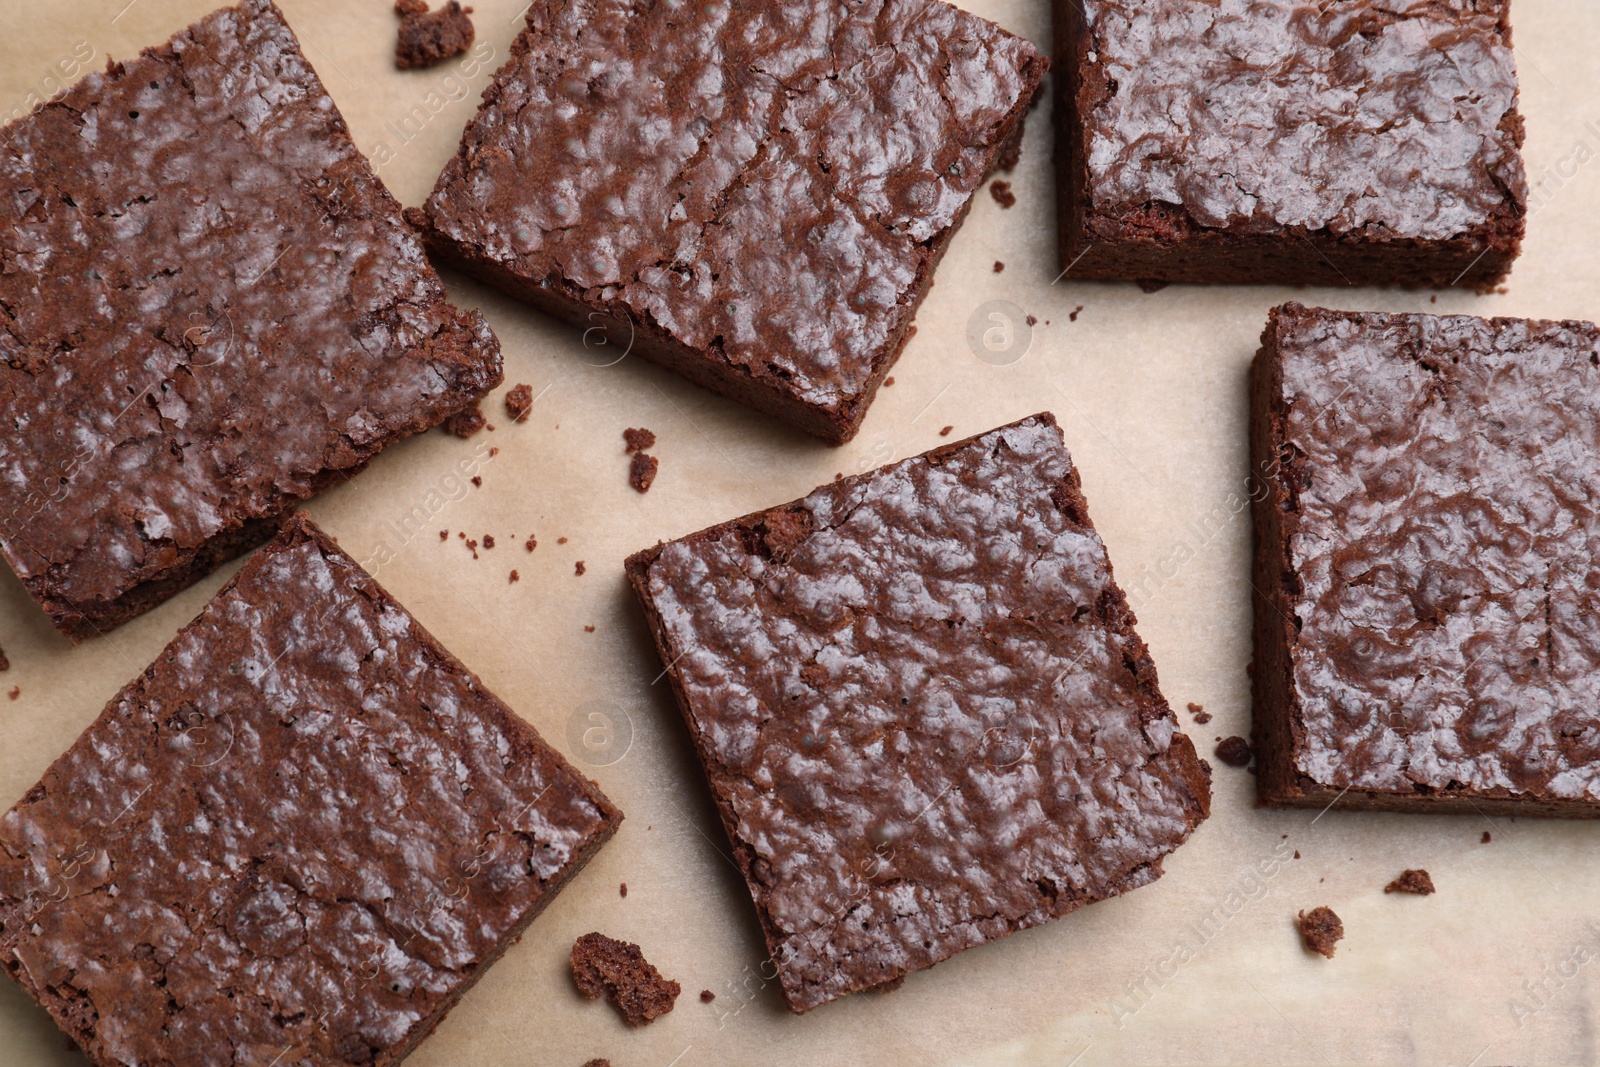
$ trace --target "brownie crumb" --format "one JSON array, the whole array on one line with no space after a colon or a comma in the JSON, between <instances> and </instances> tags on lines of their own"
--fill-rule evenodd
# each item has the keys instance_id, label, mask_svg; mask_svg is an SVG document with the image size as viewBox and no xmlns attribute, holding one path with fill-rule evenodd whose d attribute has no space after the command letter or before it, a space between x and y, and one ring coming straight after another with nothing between
<instances>
[{"instance_id":1,"label":"brownie crumb","mask_svg":"<svg viewBox=\"0 0 1600 1067\"><path fill-rule=\"evenodd\" d=\"M1005 269L1005 264L1001 261L997 260L994 264L993 269L994 273L998 274L1003 272Z\"/></svg>"},{"instance_id":2,"label":"brownie crumb","mask_svg":"<svg viewBox=\"0 0 1600 1067\"><path fill-rule=\"evenodd\" d=\"M619 890L620 897L626 898L628 894L627 884L623 881L620 885ZM593 627L585 627L592 632Z\"/></svg>"},{"instance_id":3,"label":"brownie crumb","mask_svg":"<svg viewBox=\"0 0 1600 1067\"><path fill-rule=\"evenodd\" d=\"M449 530L441 530L439 533L441 542L447 541L449 536Z\"/></svg>"},{"instance_id":4,"label":"brownie crumb","mask_svg":"<svg viewBox=\"0 0 1600 1067\"><path fill-rule=\"evenodd\" d=\"M952 432L954 428L953 425L947 425L938 432L941 437L948 437Z\"/></svg>"},{"instance_id":5,"label":"brownie crumb","mask_svg":"<svg viewBox=\"0 0 1600 1067\"><path fill-rule=\"evenodd\" d=\"M582 1067L612 1067L609 1059L601 1058L593 1058L585 1063Z\"/></svg>"},{"instance_id":6,"label":"brownie crumb","mask_svg":"<svg viewBox=\"0 0 1600 1067\"><path fill-rule=\"evenodd\" d=\"M509 584L517 584L520 580L520 574L518 570L512 569L509 574Z\"/></svg>"},{"instance_id":7,"label":"brownie crumb","mask_svg":"<svg viewBox=\"0 0 1600 1067\"><path fill-rule=\"evenodd\" d=\"M631 454L642 452L654 446L657 440L656 436L651 430L644 428L631 428L624 430L623 435L627 452Z\"/></svg>"},{"instance_id":8,"label":"brownie crumb","mask_svg":"<svg viewBox=\"0 0 1600 1067\"><path fill-rule=\"evenodd\" d=\"M594 625L584 625L584 632L591 633L595 632L596 628Z\"/></svg>"},{"instance_id":9,"label":"brownie crumb","mask_svg":"<svg viewBox=\"0 0 1600 1067\"><path fill-rule=\"evenodd\" d=\"M21 694L21 690L20 687L13 687L8 693L7 695L10 700L15 701L19 699Z\"/></svg>"},{"instance_id":10,"label":"brownie crumb","mask_svg":"<svg viewBox=\"0 0 1600 1067\"><path fill-rule=\"evenodd\" d=\"M397 67L408 69L428 67L466 51L473 43L475 32L470 17L472 8L463 8L457 0L450 0L437 11L431 12L424 0L397 0L394 11L402 17L395 54Z\"/></svg>"},{"instance_id":11,"label":"brownie crumb","mask_svg":"<svg viewBox=\"0 0 1600 1067\"><path fill-rule=\"evenodd\" d=\"M470 480L474 487L481 488L484 480L479 476L475 476Z\"/></svg>"},{"instance_id":12,"label":"brownie crumb","mask_svg":"<svg viewBox=\"0 0 1600 1067\"><path fill-rule=\"evenodd\" d=\"M1294 850L1293 854L1293 858L1297 860L1301 858L1301 854L1299 850Z\"/></svg>"},{"instance_id":13,"label":"brownie crumb","mask_svg":"<svg viewBox=\"0 0 1600 1067\"><path fill-rule=\"evenodd\" d=\"M1036 326L1039 321L1036 316L1030 314L1026 316L1025 321L1030 328Z\"/></svg>"},{"instance_id":14,"label":"brownie crumb","mask_svg":"<svg viewBox=\"0 0 1600 1067\"><path fill-rule=\"evenodd\" d=\"M1250 762L1253 754L1249 742L1242 737L1232 736L1225 739L1218 744L1215 750L1216 757L1226 764L1235 767L1246 767Z\"/></svg>"},{"instance_id":15,"label":"brownie crumb","mask_svg":"<svg viewBox=\"0 0 1600 1067\"><path fill-rule=\"evenodd\" d=\"M1171 283L1166 281L1151 279L1143 279L1137 281L1138 287L1146 293L1153 293L1158 292L1166 288Z\"/></svg>"},{"instance_id":16,"label":"brownie crumb","mask_svg":"<svg viewBox=\"0 0 1600 1067\"><path fill-rule=\"evenodd\" d=\"M641 494L648 493L659 471L659 462L657 458L646 453L640 452L633 455L629 473L629 483L634 490Z\"/></svg>"},{"instance_id":17,"label":"brownie crumb","mask_svg":"<svg viewBox=\"0 0 1600 1067\"><path fill-rule=\"evenodd\" d=\"M492 458L497 457L500 451L498 447L491 447L489 450L489 456Z\"/></svg>"},{"instance_id":18,"label":"brownie crumb","mask_svg":"<svg viewBox=\"0 0 1600 1067\"><path fill-rule=\"evenodd\" d=\"M1306 948L1330 959L1335 955L1336 943L1344 937L1344 929L1341 919L1328 907L1320 906L1309 912L1301 911L1298 917L1298 927Z\"/></svg>"},{"instance_id":19,"label":"brownie crumb","mask_svg":"<svg viewBox=\"0 0 1600 1067\"><path fill-rule=\"evenodd\" d=\"M1003 208L1009 209L1018 202L1009 181L997 180L990 185L990 192L995 201Z\"/></svg>"},{"instance_id":20,"label":"brownie crumb","mask_svg":"<svg viewBox=\"0 0 1600 1067\"><path fill-rule=\"evenodd\" d=\"M10 663L3 650L4 649L0 649L0 672L8 671L10 667Z\"/></svg>"},{"instance_id":21,"label":"brownie crumb","mask_svg":"<svg viewBox=\"0 0 1600 1067\"><path fill-rule=\"evenodd\" d=\"M568 538L564 536L558 537L557 542L558 545L564 545L568 543Z\"/></svg>"},{"instance_id":22,"label":"brownie crumb","mask_svg":"<svg viewBox=\"0 0 1600 1067\"><path fill-rule=\"evenodd\" d=\"M469 539L465 541L465 546L471 551L474 561L480 558L479 554L477 550L479 542L475 539Z\"/></svg>"},{"instance_id":23,"label":"brownie crumb","mask_svg":"<svg viewBox=\"0 0 1600 1067\"><path fill-rule=\"evenodd\" d=\"M894 376L890 376L885 379L883 386L886 388L891 387L895 385L895 380Z\"/></svg>"},{"instance_id":24,"label":"brownie crumb","mask_svg":"<svg viewBox=\"0 0 1600 1067\"><path fill-rule=\"evenodd\" d=\"M702 1003L712 1003L716 998L716 994L708 989L703 989L700 993L699 997Z\"/></svg>"},{"instance_id":25,"label":"brownie crumb","mask_svg":"<svg viewBox=\"0 0 1600 1067\"><path fill-rule=\"evenodd\" d=\"M1187 706L1189 711L1197 724L1204 725L1210 723L1214 717L1211 714L1205 711L1203 705L1191 701Z\"/></svg>"},{"instance_id":26,"label":"brownie crumb","mask_svg":"<svg viewBox=\"0 0 1600 1067\"><path fill-rule=\"evenodd\" d=\"M463 439L471 438L485 427L486 419L479 404L475 402L445 420L441 425L445 431Z\"/></svg>"},{"instance_id":27,"label":"brownie crumb","mask_svg":"<svg viewBox=\"0 0 1600 1067\"><path fill-rule=\"evenodd\" d=\"M1492 834L1488 831L1484 831L1479 842L1482 844L1487 844L1492 842Z\"/></svg>"},{"instance_id":28,"label":"brownie crumb","mask_svg":"<svg viewBox=\"0 0 1600 1067\"><path fill-rule=\"evenodd\" d=\"M533 393L530 385L523 383L515 386L507 393L504 399L504 404L508 414L514 422L520 424L526 422L530 415L533 404Z\"/></svg>"},{"instance_id":29,"label":"brownie crumb","mask_svg":"<svg viewBox=\"0 0 1600 1067\"><path fill-rule=\"evenodd\" d=\"M573 945L570 960L574 980L580 992L590 1000L607 996L630 1026L639 1027L671 1011L682 988L677 982L665 979L644 957L638 945L615 940L596 931L581 936Z\"/></svg>"},{"instance_id":30,"label":"brownie crumb","mask_svg":"<svg viewBox=\"0 0 1600 1067\"><path fill-rule=\"evenodd\" d=\"M536 537L530 536L525 543L524 547L527 552L532 553L537 547L537 542Z\"/></svg>"},{"instance_id":31,"label":"brownie crumb","mask_svg":"<svg viewBox=\"0 0 1600 1067\"><path fill-rule=\"evenodd\" d=\"M496 542L492 534L484 534L482 540L482 546L486 549L494 549Z\"/></svg>"},{"instance_id":32,"label":"brownie crumb","mask_svg":"<svg viewBox=\"0 0 1600 1067\"><path fill-rule=\"evenodd\" d=\"M1075 307L1073 311L1069 313L1069 322L1076 322L1079 316L1084 309L1084 306L1080 305Z\"/></svg>"},{"instance_id":33,"label":"brownie crumb","mask_svg":"<svg viewBox=\"0 0 1600 1067\"><path fill-rule=\"evenodd\" d=\"M1401 875L1386 886L1384 891L1386 894L1399 893L1418 895L1430 895L1436 892L1429 872L1423 869L1406 869Z\"/></svg>"},{"instance_id":34,"label":"brownie crumb","mask_svg":"<svg viewBox=\"0 0 1600 1067\"><path fill-rule=\"evenodd\" d=\"M585 561L580 560L575 562L575 576L583 576L586 572L586 566Z\"/></svg>"}]
</instances>

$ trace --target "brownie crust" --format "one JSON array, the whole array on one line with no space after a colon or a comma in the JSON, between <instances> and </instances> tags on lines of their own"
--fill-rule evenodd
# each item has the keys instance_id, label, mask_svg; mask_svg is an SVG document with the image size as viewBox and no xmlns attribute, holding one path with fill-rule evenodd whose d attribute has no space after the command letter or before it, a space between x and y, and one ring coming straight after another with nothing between
<instances>
[{"instance_id":1,"label":"brownie crust","mask_svg":"<svg viewBox=\"0 0 1600 1067\"><path fill-rule=\"evenodd\" d=\"M1520 250L1528 195L1508 0L1331 0L1312 9L1290 0L1265 0L1235 12L1210 0L1055 0L1058 135L1057 153L1062 265L1078 278L1199 283L1491 288L1503 281Z\"/></svg>"},{"instance_id":2,"label":"brownie crust","mask_svg":"<svg viewBox=\"0 0 1600 1067\"><path fill-rule=\"evenodd\" d=\"M1049 63L1027 42L942 2L912 5L876 0L851 6L831 0L676 6L607 0L590 6L537 3L424 209L408 213L439 257L516 297L586 329L585 342L639 354L712 389L833 443L849 440L902 348L944 250L989 172L1014 160L1023 120Z\"/></svg>"},{"instance_id":3,"label":"brownie crust","mask_svg":"<svg viewBox=\"0 0 1600 1067\"><path fill-rule=\"evenodd\" d=\"M1055 420L1045 414L816 491L812 496L634 555L627 565L752 898L788 1005L799 1013L856 990L897 985L909 972L1155 880L1162 861L1209 812L1209 769L1179 730L1087 510Z\"/></svg>"},{"instance_id":4,"label":"brownie crust","mask_svg":"<svg viewBox=\"0 0 1600 1067\"><path fill-rule=\"evenodd\" d=\"M1600 526L1591 510L1600 450L1591 430L1600 419L1600 329L1587 323L1334 312L1288 304L1273 311L1252 376L1251 450L1254 479L1254 737L1260 798L1269 805L1590 817L1600 814L1600 732L1592 714L1600 691L1600 629L1589 609Z\"/></svg>"},{"instance_id":5,"label":"brownie crust","mask_svg":"<svg viewBox=\"0 0 1600 1067\"><path fill-rule=\"evenodd\" d=\"M0 183L17 193L0 202L0 551L59 630L75 641L138 615L269 536L279 518L301 501L355 474L388 444L437 424L501 382L499 345L480 314L453 309L399 207L355 147L343 121L273 3L249 0L211 15L137 58L92 75L9 128L0 140Z\"/></svg>"},{"instance_id":6,"label":"brownie crust","mask_svg":"<svg viewBox=\"0 0 1600 1067\"><path fill-rule=\"evenodd\" d=\"M309 521L296 516L174 640L0 821L0 962L96 1065L213 1062L232 1049L240 1062L390 1065L402 1060L614 832L622 815Z\"/></svg>"}]
</instances>

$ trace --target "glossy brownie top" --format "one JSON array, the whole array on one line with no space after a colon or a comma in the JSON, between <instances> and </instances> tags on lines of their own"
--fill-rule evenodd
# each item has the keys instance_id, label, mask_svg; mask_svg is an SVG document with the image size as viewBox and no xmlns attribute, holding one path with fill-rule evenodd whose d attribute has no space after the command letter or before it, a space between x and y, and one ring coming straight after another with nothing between
<instances>
[{"instance_id":1,"label":"glossy brownie top","mask_svg":"<svg viewBox=\"0 0 1600 1067\"><path fill-rule=\"evenodd\" d=\"M634 557L634 581L657 616L658 639L760 913L788 1001L798 1010L902 976L961 950L1150 881L1208 808L1205 771L1177 727L1087 512L1059 431L1047 414L822 489L792 505L739 520Z\"/></svg>"},{"instance_id":2,"label":"glossy brownie top","mask_svg":"<svg viewBox=\"0 0 1600 1067\"><path fill-rule=\"evenodd\" d=\"M352 143L342 120L273 4L251 0L213 14L142 57L93 75L0 134L0 436L0 549L30 587L92 610L163 574L200 546L253 520L272 517L312 492L323 472L357 467L394 436L430 426L493 386L500 376L499 348L480 315L453 309L396 204Z\"/></svg>"},{"instance_id":3,"label":"glossy brownie top","mask_svg":"<svg viewBox=\"0 0 1600 1067\"><path fill-rule=\"evenodd\" d=\"M294 520L129 687L0 822L0 945L6 966L98 1063L212 1063L228 1052L257 1063L387 1063L429 1026L621 818L603 796L489 692L350 559L307 522Z\"/></svg>"},{"instance_id":4,"label":"glossy brownie top","mask_svg":"<svg viewBox=\"0 0 1600 1067\"><path fill-rule=\"evenodd\" d=\"M1089 200L1094 212L1112 216L1155 202L1181 206L1199 225L1247 233L1299 229L1390 238L1443 239L1478 230L1526 200L1526 178L1517 145L1517 79L1504 0L1363 0L1218 2L1214 0L1062 0L1082 7L1088 31L1083 93Z\"/></svg>"},{"instance_id":5,"label":"glossy brownie top","mask_svg":"<svg viewBox=\"0 0 1600 1067\"><path fill-rule=\"evenodd\" d=\"M1300 629L1292 645L1296 770L1324 786L1405 792L1429 789L1501 790L1560 799L1600 799L1600 623L1591 611L1600 552L1600 330L1591 324L1330 312L1290 305L1277 311L1268 335L1276 337L1287 413L1280 448L1288 460L1277 475L1289 488L1288 565L1300 585L1287 600Z\"/></svg>"},{"instance_id":6,"label":"glossy brownie top","mask_svg":"<svg viewBox=\"0 0 1600 1067\"><path fill-rule=\"evenodd\" d=\"M534 2L527 24L426 207L429 228L465 256L566 295L620 307L689 349L771 380L806 403L839 412L861 396L929 281L931 246L957 222L989 168L1008 121L1035 91L1046 63L1027 42L944 3L889 0L667 4L625 0L572 4Z\"/></svg>"}]
</instances>

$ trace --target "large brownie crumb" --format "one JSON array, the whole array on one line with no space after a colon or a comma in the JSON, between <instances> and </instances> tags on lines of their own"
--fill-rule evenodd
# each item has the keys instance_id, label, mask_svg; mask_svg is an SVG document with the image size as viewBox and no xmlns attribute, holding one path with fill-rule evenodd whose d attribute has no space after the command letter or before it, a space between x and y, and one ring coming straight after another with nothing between
<instances>
[{"instance_id":1,"label":"large brownie crumb","mask_svg":"<svg viewBox=\"0 0 1600 1067\"><path fill-rule=\"evenodd\" d=\"M679 983L664 978L644 957L638 945L613 939L592 931L576 940L571 953L571 964L574 980L580 992L590 1000L607 996L631 1027L641 1026L671 1011L681 990Z\"/></svg>"},{"instance_id":2,"label":"large brownie crumb","mask_svg":"<svg viewBox=\"0 0 1600 1067\"><path fill-rule=\"evenodd\" d=\"M655 480L659 467L659 462L657 458L648 454L641 452L633 456L630 466L629 481L631 486L638 492L642 494L647 493Z\"/></svg>"},{"instance_id":3,"label":"large brownie crumb","mask_svg":"<svg viewBox=\"0 0 1600 1067\"><path fill-rule=\"evenodd\" d=\"M451 0L437 11L430 12L425 0L397 0L394 11L402 17L395 54L397 66L404 69L429 67L466 51L474 41L475 31L470 16L472 8L463 8L457 0Z\"/></svg>"},{"instance_id":4,"label":"large brownie crumb","mask_svg":"<svg viewBox=\"0 0 1600 1067\"><path fill-rule=\"evenodd\" d=\"M533 405L533 395L531 386L525 383L520 383L506 393L504 401L507 412L514 422L519 424L527 421Z\"/></svg>"},{"instance_id":5,"label":"large brownie crumb","mask_svg":"<svg viewBox=\"0 0 1600 1067\"><path fill-rule=\"evenodd\" d=\"M627 452L632 453L642 452L654 446L657 439L655 435L651 430L644 428L629 428L624 430L623 435Z\"/></svg>"},{"instance_id":6,"label":"large brownie crumb","mask_svg":"<svg viewBox=\"0 0 1600 1067\"><path fill-rule=\"evenodd\" d=\"M485 428L486 418L478 403L473 403L445 420L441 427L446 431L462 439L471 438Z\"/></svg>"},{"instance_id":7,"label":"large brownie crumb","mask_svg":"<svg viewBox=\"0 0 1600 1067\"><path fill-rule=\"evenodd\" d=\"M1011 208L1016 204L1017 199L1011 188L1010 181L996 180L990 185L990 192L995 201L1003 208Z\"/></svg>"},{"instance_id":8,"label":"large brownie crumb","mask_svg":"<svg viewBox=\"0 0 1600 1067\"><path fill-rule=\"evenodd\" d=\"M1330 959L1334 957L1336 950L1336 943L1344 937L1344 927L1339 917L1329 907L1319 906L1309 912L1301 911L1298 917L1298 927L1306 948Z\"/></svg>"},{"instance_id":9,"label":"large brownie crumb","mask_svg":"<svg viewBox=\"0 0 1600 1067\"><path fill-rule=\"evenodd\" d=\"M1386 886L1384 890L1386 894L1399 893L1418 895L1432 895L1436 890L1429 872L1423 869L1407 869L1401 875Z\"/></svg>"},{"instance_id":10,"label":"large brownie crumb","mask_svg":"<svg viewBox=\"0 0 1600 1067\"><path fill-rule=\"evenodd\" d=\"M708 989L703 989L700 993L700 999L702 1003L712 1003L716 998L716 994L712 991Z\"/></svg>"},{"instance_id":11,"label":"large brownie crumb","mask_svg":"<svg viewBox=\"0 0 1600 1067\"><path fill-rule=\"evenodd\" d=\"M1218 758L1227 765L1235 767L1245 767L1250 763L1252 756L1252 751L1249 743L1245 738L1237 736L1231 736L1218 743L1215 752Z\"/></svg>"}]
</instances>

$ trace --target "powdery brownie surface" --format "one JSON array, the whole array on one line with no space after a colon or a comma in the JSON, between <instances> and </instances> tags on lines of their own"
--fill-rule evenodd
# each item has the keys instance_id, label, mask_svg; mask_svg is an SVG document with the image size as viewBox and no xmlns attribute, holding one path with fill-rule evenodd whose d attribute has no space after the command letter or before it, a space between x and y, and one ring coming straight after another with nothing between
<instances>
[{"instance_id":1,"label":"powdery brownie surface","mask_svg":"<svg viewBox=\"0 0 1600 1067\"><path fill-rule=\"evenodd\" d=\"M240 1062L392 1065L411 1049L614 831L621 817L614 807L308 521L294 518L122 694L0 822L0 961L97 1065Z\"/></svg>"},{"instance_id":2,"label":"powdery brownie surface","mask_svg":"<svg viewBox=\"0 0 1600 1067\"><path fill-rule=\"evenodd\" d=\"M1592 610L1600 521L1592 503L1600 493L1600 329L1588 323L1332 312L1290 304L1273 311L1255 368L1251 454L1266 491L1257 498L1255 744L1263 800L1293 804L1585 816L1600 814L1600 621Z\"/></svg>"},{"instance_id":3,"label":"powdery brownie surface","mask_svg":"<svg viewBox=\"0 0 1600 1067\"><path fill-rule=\"evenodd\" d=\"M584 327L587 339L656 359L701 383L835 442L851 437L900 349L941 254L986 176L1012 148L1048 63L1028 42L945 3L890 0L652 4L628 0L584 4L533 3L522 32L417 221L440 254L498 286Z\"/></svg>"},{"instance_id":4,"label":"powdery brownie surface","mask_svg":"<svg viewBox=\"0 0 1600 1067\"><path fill-rule=\"evenodd\" d=\"M958 952L1147 883L1209 809L1208 771L1178 728L1088 513L1054 419L1045 414L816 491L801 501L731 522L634 556L628 566L752 895L788 1004L801 1012L855 990L887 985Z\"/></svg>"},{"instance_id":5,"label":"powdery brownie surface","mask_svg":"<svg viewBox=\"0 0 1600 1067\"><path fill-rule=\"evenodd\" d=\"M0 135L0 214L0 551L61 630L76 638L117 625L270 535L273 522L295 504L356 472L387 444L436 424L499 383L500 349L480 314L453 309L397 205L350 139L347 128L277 9L265 0L219 10L141 57L89 76Z\"/></svg>"}]
</instances>

